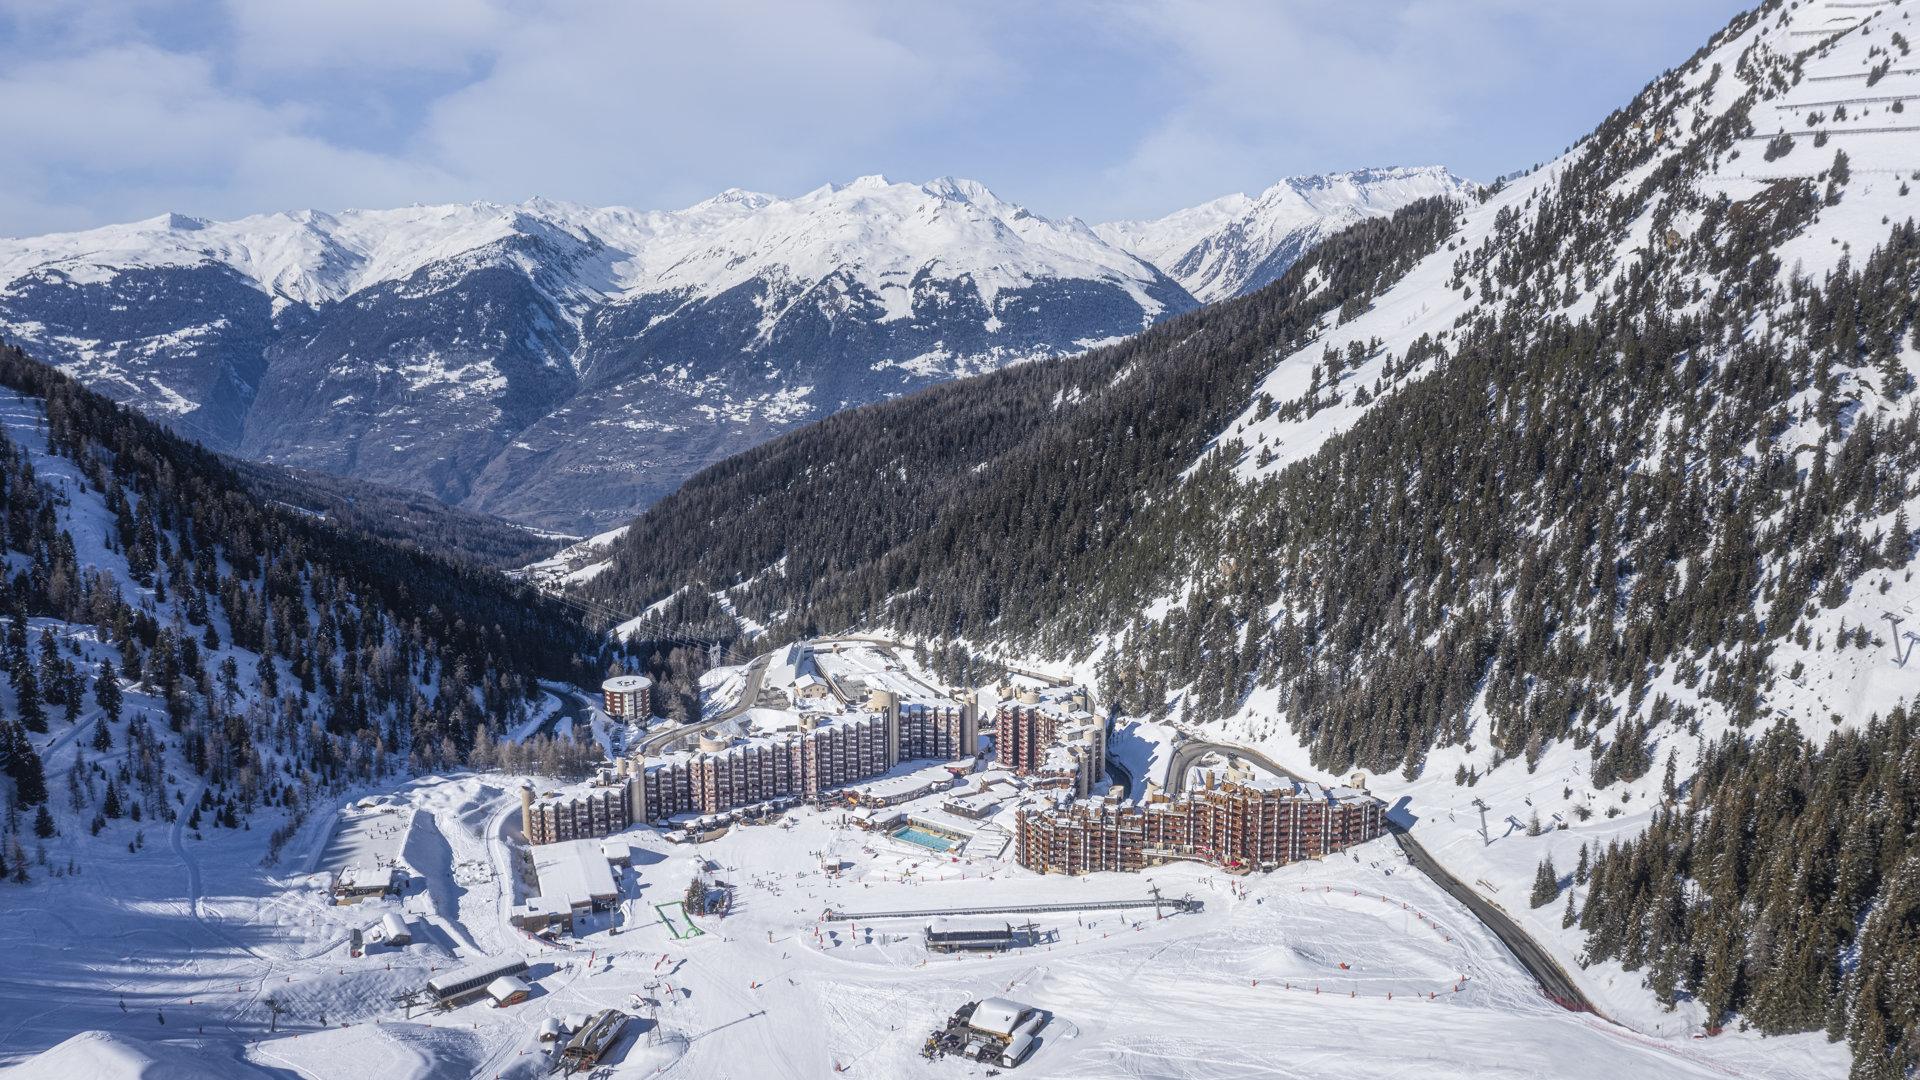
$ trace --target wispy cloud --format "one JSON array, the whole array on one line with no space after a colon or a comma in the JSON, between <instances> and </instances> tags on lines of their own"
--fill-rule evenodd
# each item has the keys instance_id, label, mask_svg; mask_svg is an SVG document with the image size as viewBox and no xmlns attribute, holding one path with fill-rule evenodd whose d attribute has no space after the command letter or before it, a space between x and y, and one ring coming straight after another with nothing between
<instances>
[{"instance_id":1,"label":"wispy cloud","mask_svg":"<svg viewBox=\"0 0 1920 1080\"><path fill-rule=\"evenodd\" d=\"M1477 176L1525 165L1558 150L1664 66L1677 62L1739 7L1737 0L1381 0L1336 4L1290 0L1075 0L1047 6L996 0L946 6L846 0L796 4L774 0L331 0L323 4L198 0L14 0L0 10L0 52L27 60L0 71L0 233L19 234L143 217L170 209L219 216L302 206L334 207L534 195L645 206L680 206L732 185L789 193L866 172L973 175L1044 212L1099 217L1155 213L1292 174L1375 164L1440 162Z\"/></svg>"}]
</instances>

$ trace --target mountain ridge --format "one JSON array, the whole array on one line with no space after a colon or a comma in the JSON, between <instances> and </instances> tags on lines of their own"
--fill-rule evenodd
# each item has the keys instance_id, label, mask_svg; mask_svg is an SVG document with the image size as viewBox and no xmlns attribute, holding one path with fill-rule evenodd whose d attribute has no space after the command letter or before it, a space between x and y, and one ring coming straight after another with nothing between
<instances>
[{"instance_id":1,"label":"mountain ridge","mask_svg":"<svg viewBox=\"0 0 1920 1080\"><path fill-rule=\"evenodd\" d=\"M1103 237L1166 270L1201 302L1214 302L1270 284L1315 243L1367 217L1386 216L1399 207L1425 197L1467 197L1478 187L1439 166L1376 168L1286 178L1255 195L1233 193L1156 219L1107 222L1094 227Z\"/></svg>"},{"instance_id":2,"label":"mountain ridge","mask_svg":"<svg viewBox=\"0 0 1920 1080\"><path fill-rule=\"evenodd\" d=\"M1197 303L1176 280L1077 219L1048 219L1000 198L980 182L948 176L913 185L869 175L786 199L733 188L678 212L590 207L543 198L360 211L289 211L218 222L172 212L126 225L0 243L0 324L10 336L92 385L228 453L422 491L455 505L566 532L592 533L623 520L698 468L798 424L933 383L1116 340Z\"/></svg>"}]
</instances>

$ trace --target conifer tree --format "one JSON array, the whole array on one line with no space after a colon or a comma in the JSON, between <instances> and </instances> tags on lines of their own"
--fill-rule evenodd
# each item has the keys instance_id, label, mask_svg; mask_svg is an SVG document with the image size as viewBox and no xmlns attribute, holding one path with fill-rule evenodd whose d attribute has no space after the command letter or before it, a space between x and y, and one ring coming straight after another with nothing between
<instances>
[{"instance_id":1,"label":"conifer tree","mask_svg":"<svg viewBox=\"0 0 1920 1080\"><path fill-rule=\"evenodd\" d=\"M1529 904L1534 908L1540 908L1553 901L1559 894L1558 877L1552 863L1551 857L1542 860L1538 866Z\"/></svg>"},{"instance_id":2,"label":"conifer tree","mask_svg":"<svg viewBox=\"0 0 1920 1080\"><path fill-rule=\"evenodd\" d=\"M21 725L13 722L0 722L0 768L15 784L15 801L22 806L35 806L46 802L47 792L41 759L26 735Z\"/></svg>"},{"instance_id":3,"label":"conifer tree","mask_svg":"<svg viewBox=\"0 0 1920 1080\"><path fill-rule=\"evenodd\" d=\"M105 714L108 720L116 721L120 719L122 704L122 692L111 659L103 657L96 674L94 688L95 701Z\"/></svg>"}]
</instances>

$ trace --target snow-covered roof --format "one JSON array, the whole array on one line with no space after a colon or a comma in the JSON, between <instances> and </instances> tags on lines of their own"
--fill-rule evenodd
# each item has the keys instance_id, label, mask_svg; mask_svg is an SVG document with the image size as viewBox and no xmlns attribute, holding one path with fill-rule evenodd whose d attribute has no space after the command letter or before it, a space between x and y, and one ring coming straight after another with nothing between
<instances>
[{"instance_id":1,"label":"snow-covered roof","mask_svg":"<svg viewBox=\"0 0 1920 1080\"><path fill-rule=\"evenodd\" d=\"M532 850L542 899L555 904L565 904L568 909L590 905L595 899L609 899L619 895L611 871L597 841L575 840L535 846Z\"/></svg>"},{"instance_id":2,"label":"snow-covered roof","mask_svg":"<svg viewBox=\"0 0 1920 1080\"><path fill-rule=\"evenodd\" d=\"M1031 1033L1023 1031L1015 1034L1010 1038L1001 1055L1001 1061L1006 1064L1018 1064L1030 1050L1034 1041L1034 1037Z\"/></svg>"},{"instance_id":3,"label":"snow-covered roof","mask_svg":"<svg viewBox=\"0 0 1920 1080\"><path fill-rule=\"evenodd\" d=\"M530 993L531 989L527 983L515 976L503 976L490 983L487 988L486 993L496 1001L504 1001L516 996Z\"/></svg>"},{"instance_id":4,"label":"snow-covered roof","mask_svg":"<svg viewBox=\"0 0 1920 1080\"><path fill-rule=\"evenodd\" d=\"M503 974L511 974L526 970L527 964L525 957L513 956L503 956L482 961L439 974L428 981L428 988L438 993L491 976L496 978Z\"/></svg>"},{"instance_id":5,"label":"snow-covered roof","mask_svg":"<svg viewBox=\"0 0 1920 1080\"><path fill-rule=\"evenodd\" d=\"M641 675L623 675L610 678L604 681L602 685L603 691L611 693L630 693L649 689L652 684L648 677Z\"/></svg>"},{"instance_id":6,"label":"snow-covered roof","mask_svg":"<svg viewBox=\"0 0 1920 1080\"><path fill-rule=\"evenodd\" d=\"M340 872L338 887L344 890L386 889L392 887L395 870L389 867L368 866L363 864L356 864L347 867Z\"/></svg>"},{"instance_id":7,"label":"snow-covered roof","mask_svg":"<svg viewBox=\"0 0 1920 1080\"><path fill-rule=\"evenodd\" d=\"M979 933L1008 933L1011 927L1007 920L977 917L935 916L928 922L927 931L932 934Z\"/></svg>"},{"instance_id":8,"label":"snow-covered roof","mask_svg":"<svg viewBox=\"0 0 1920 1080\"><path fill-rule=\"evenodd\" d=\"M974 1029L1003 1037L1010 1037L1023 1019L1032 1011L1031 1007L1006 998L992 997L981 1001L975 1009L969 1021L969 1026Z\"/></svg>"},{"instance_id":9,"label":"snow-covered roof","mask_svg":"<svg viewBox=\"0 0 1920 1080\"><path fill-rule=\"evenodd\" d=\"M803 675L817 672L811 647L806 642L796 642L778 651L766 669L764 680L766 684L775 687L790 687Z\"/></svg>"},{"instance_id":10,"label":"snow-covered roof","mask_svg":"<svg viewBox=\"0 0 1920 1080\"><path fill-rule=\"evenodd\" d=\"M947 777L925 775L924 770L904 775L888 777L856 788L863 796L881 799L902 799L913 795L930 792L947 782Z\"/></svg>"}]
</instances>

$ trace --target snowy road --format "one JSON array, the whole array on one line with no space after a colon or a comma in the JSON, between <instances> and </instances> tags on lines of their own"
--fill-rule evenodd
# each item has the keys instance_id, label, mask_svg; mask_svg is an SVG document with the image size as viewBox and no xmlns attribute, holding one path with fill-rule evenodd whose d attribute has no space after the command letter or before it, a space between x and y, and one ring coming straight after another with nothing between
<instances>
[{"instance_id":1,"label":"snowy road","mask_svg":"<svg viewBox=\"0 0 1920 1080\"><path fill-rule=\"evenodd\" d=\"M1599 1015L1598 1011L1582 990L1539 944L1517 926L1507 915L1449 872L1402 826L1388 822L1394 838L1413 865L1472 912L1514 955L1552 997L1575 1010Z\"/></svg>"},{"instance_id":2,"label":"snowy road","mask_svg":"<svg viewBox=\"0 0 1920 1080\"><path fill-rule=\"evenodd\" d=\"M734 718L753 707L758 698L769 660L769 656L762 656L752 661L748 667L745 685L739 698L730 706L694 724L678 726L648 734L636 747L638 753L649 756L657 755L667 746L681 739L688 738Z\"/></svg>"}]
</instances>

